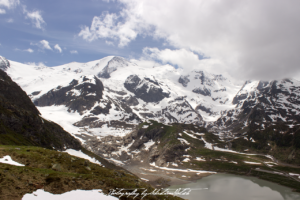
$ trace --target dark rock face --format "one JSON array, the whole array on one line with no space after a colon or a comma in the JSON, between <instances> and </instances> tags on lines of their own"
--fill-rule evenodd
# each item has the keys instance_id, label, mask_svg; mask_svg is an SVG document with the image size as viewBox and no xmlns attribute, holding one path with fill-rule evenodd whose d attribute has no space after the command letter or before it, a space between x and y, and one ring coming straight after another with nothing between
<instances>
[{"instance_id":1,"label":"dark rock face","mask_svg":"<svg viewBox=\"0 0 300 200\"><path fill-rule=\"evenodd\" d=\"M226 91L226 87L223 88L218 90L214 90L214 92L222 92Z\"/></svg>"},{"instance_id":2,"label":"dark rock face","mask_svg":"<svg viewBox=\"0 0 300 200\"><path fill-rule=\"evenodd\" d=\"M129 91L135 93L136 97L141 99L145 101L146 102L158 102L167 97L168 98L169 97L169 93L164 92L162 88L160 86L158 82L149 78L140 79L137 75L130 75L126 80L124 84L125 88Z\"/></svg>"},{"instance_id":3,"label":"dark rock face","mask_svg":"<svg viewBox=\"0 0 300 200\"><path fill-rule=\"evenodd\" d=\"M8 60L4 57L0 56L0 69L4 71L6 71L6 69L10 67L10 64Z\"/></svg>"},{"instance_id":4,"label":"dark rock face","mask_svg":"<svg viewBox=\"0 0 300 200\"><path fill-rule=\"evenodd\" d=\"M200 104L201 105L198 105L195 109L196 111L200 110L205 112L208 113L212 114L212 112L210 108L206 108L206 107Z\"/></svg>"},{"instance_id":5,"label":"dark rock face","mask_svg":"<svg viewBox=\"0 0 300 200\"><path fill-rule=\"evenodd\" d=\"M248 96L251 96L251 94L245 93L240 94L240 92L244 89L247 84L251 83L251 81L246 81L240 90L233 99L232 104L235 104L233 105L237 104L239 105L241 101L242 101L248 98ZM260 81L260 87L262 87L263 83L262 85Z\"/></svg>"},{"instance_id":6,"label":"dark rock face","mask_svg":"<svg viewBox=\"0 0 300 200\"><path fill-rule=\"evenodd\" d=\"M140 115L144 118L153 118L156 116L152 113L140 113Z\"/></svg>"},{"instance_id":7,"label":"dark rock face","mask_svg":"<svg viewBox=\"0 0 300 200\"><path fill-rule=\"evenodd\" d=\"M268 81L260 81L257 87L258 90L260 90L267 86L269 83Z\"/></svg>"},{"instance_id":8,"label":"dark rock face","mask_svg":"<svg viewBox=\"0 0 300 200\"><path fill-rule=\"evenodd\" d=\"M81 149L80 142L74 138L60 127L60 126L52 122L47 121L39 116L39 112L24 91L14 82L11 79L6 73L0 70L0 140L0 144L13 145L28 145L39 146L52 149L53 148L60 150L64 150L65 146L67 148Z\"/></svg>"},{"instance_id":9,"label":"dark rock face","mask_svg":"<svg viewBox=\"0 0 300 200\"><path fill-rule=\"evenodd\" d=\"M238 104L240 101L244 100L249 96L246 94L242 94L240 95L236 95L233 99L232 104Z\"/></svg>"},{"instance_id":10,"label":"dark rock face","mask_svg":"<svg viewBox=\"0 0 300 200\"><path fill-rule=\"evenodd\" d=\"M66 105L69 108L68 111L78 111L81 115L83 111L91 109L94 105L96 101L97 103L102 97L103 92L104 88L102 82L97 78L90 79L84 76L85 77L81 77L81 80L73 80L68 86L64 87L60 87L60 86L55 89L53 89L46 94L35 100L34 103L37 106Z\"/></svg>"},{"instance_id":11,"label":"dark rock face","mask_svg":"<svg viewBox=\"0 0 300 200\"><path fill-rule=\"evenodd\" d=\"M188 83L190 82L189 77L189 75L185 76L180 76L179 80L177 81L180 83L185 87L187 87Z\"/></svg>"},{"instance_id":12,"label":"dark rock face","mask_svg":"<svg viewBox=\"0 0 300 200\"><path fill-rule=\"evenodd\" d=\"M99 106L97 106L90 112L93 113L94 115L105 114L109 114L109 110L111 109L111 102L108 102L106 106L103 108Z\"/></svg>"},{"instance_id":13,"label":"dark rock face","mask_svg":"<svg viewBox=\"0 0 300 200\"><path fill-rule=\"evenodd\" d=\"M195 79L199 79L200 80L202 85L204 84L206 76L205 78L205 76L203 71L195 71L196 75L195 74Z\"/></svg>"},{"instance_id":14,"label":"dark rock face","mask_svg":"<svg viewBox=\"0 0 300 200\"><path fill-rule=\"evenodd\" d=\"M201 88L196 88L192 90L192 92L203 95L204 96L211 96L211 91L208 89L204 87L203 89Z\"/></svg>"},{"instance_id":15,"label":"dark rock face","mask_svg":"<svg viewBox=\"0 0 300 200\"><path fill-rule=\"evenodd\" d=\"M135 97L131 96L129 97L128 97L124 99L125 103L129 106L137 106L139 103L137 99Z\"/></svg>"}]
</instances>

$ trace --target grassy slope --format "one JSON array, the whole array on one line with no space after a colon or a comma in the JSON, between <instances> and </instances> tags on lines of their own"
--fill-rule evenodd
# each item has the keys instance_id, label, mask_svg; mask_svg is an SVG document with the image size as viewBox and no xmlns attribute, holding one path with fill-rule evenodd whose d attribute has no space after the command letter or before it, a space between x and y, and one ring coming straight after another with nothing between
<instances>
[{"instance_id":1,"label":"grassy slope","mask_svg":"<svg viewBox=\"0 0 300 200\"><path fill-rule=\"evenodd\" d=\"M57 194L66 192L71 190L78 189L90 190L93 189L102 189L104 193L108 193L110 189L121 188L145 188L152 192L153 189L150 185L142 181L135 176L120 168L113 165L102 159L100 159L101 163L105 165L105 168L80 158L75 157L63 152L36 147L22 146L12 146L0 145L0 156L1 158L6 155L10 155L14 161L25 164L25 167L14 166L0 163L0 199L21 199L22 196L27 193L31 193L36 190L42 188L46 191ZM169 196L149 196L144 199L181 199ZM92 153L85 150L85 152L94 157L99 158ZM60 166L53 169L53 168L56 163Z\"/></svg>"}]
</instances>

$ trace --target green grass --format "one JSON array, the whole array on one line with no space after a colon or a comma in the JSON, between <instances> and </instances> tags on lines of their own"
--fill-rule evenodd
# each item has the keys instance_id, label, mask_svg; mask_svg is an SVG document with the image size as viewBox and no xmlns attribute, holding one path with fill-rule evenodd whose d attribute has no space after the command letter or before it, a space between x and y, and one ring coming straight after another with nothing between
<instances>
[{"instance_id":1,"label":"green grass","mask_svg":"<svg viewBox=\"0 0 300 200\"><path fill-rule=\"evenodd\" d=\"M148 184L142 181L134 175L127 171L113 165L104 160L92 153L84 150L85 153L100 160L101 164L105 164L105 168L84 159L78 158L62 152L46 149L40 147L26 146L12 146L0 145L0 156L1 158L6 155L10 155L13 160L26 165L25 167L14 166L0 163L0 199L19 199L26 193L31 193L36 190L39 186L52 193L63 193L71 190L78 189L90 190L93 189L101 189L107 194L111 189L120 188L145 188L152 192L153 188ZM156 196L157 199L163 199L167 198L172 199L180 199L167 196ZM59 164L60 168L53 169L53 164ZM151 199L152 197L147 198Z\"/></svg>"}]
</instances>

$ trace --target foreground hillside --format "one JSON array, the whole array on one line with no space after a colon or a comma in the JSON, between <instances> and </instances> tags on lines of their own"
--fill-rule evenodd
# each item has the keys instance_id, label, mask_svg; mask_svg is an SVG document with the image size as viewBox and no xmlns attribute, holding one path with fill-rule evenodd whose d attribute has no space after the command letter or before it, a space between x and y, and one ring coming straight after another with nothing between
<instances>
[{"instance_id":1,"label":"foreground hillside","mask_svg":"<svg viewBox=\"0 0 300 200\"><path fill-rule=\"evenodd\" d=\"M143 187L150 192L154 190L150 185L144 182L134 175L113 165L90 152L86 151L83 152L94 158L101 164L96 164L84 159L69 155L68 153L45 149L40 147L20 146L8 146L0 145L0 158L9 155L13 160L26 166L16 166L0 163L0 199L7 200L21 199L26 193L31 193L39 189L44 189L44 190L54 194L58 194L77 189L89 190L96 189L101 189L104 194L108 194L112 189L121 188L136 188L142 190ZM181 199L169 196L158 196L147 196L143 199ZM139 199L142 197L138 197L134 199ZM124 198L128 200L133 198Z\"/></svg>"},{"instance_id":2,"label":"foreground hillside","mask_svg":"<svg viewBox=\"0 0 300 200\"><path fill-rule=\"evenodd\" d=\"M0 140L0 144L26 145L37 146L62 150L67 148L80 149L81 147L81 143L65 131L58 125L42 118L39 112L24 91L14 82L11 79L4 71L0 70Z\"/></svg>"}]
</instances>

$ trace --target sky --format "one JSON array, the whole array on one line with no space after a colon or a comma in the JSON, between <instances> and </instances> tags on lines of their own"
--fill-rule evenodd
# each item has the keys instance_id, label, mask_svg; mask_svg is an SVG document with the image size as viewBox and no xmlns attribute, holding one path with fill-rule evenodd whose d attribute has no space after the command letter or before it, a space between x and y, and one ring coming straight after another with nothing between
<instances>
[{"instance_id":1,"label":"sky","mask_svg":"<svg viewBox=\"0 0 300 200\"><path fill-rule=\"evenodd\" d=\"M300 1L295 0L175 0L70 0L0 0L0 54L8 59L22 63L41 64L51 67L72 62L86 62L100 59L104 57L114 55L142 62L166 64L170 64L185 71L190 70L203 70L217 74L226 74L237 79L252 79L269 80L287 78L296 78L300 81L300 55Z\"/></svg>"}]
</instances>

